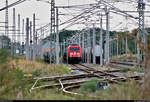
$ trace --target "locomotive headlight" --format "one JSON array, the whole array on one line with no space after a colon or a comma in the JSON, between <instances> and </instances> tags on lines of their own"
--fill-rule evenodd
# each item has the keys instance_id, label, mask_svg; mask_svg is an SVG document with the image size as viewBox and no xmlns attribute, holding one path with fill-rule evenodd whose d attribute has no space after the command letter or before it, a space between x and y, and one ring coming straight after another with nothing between
<instances>
[{"instance_id":1,"label":"locomotive headlight","mask_svg":"<svg viewBox=\"0 0 150 102\"><path fill-rule=\"evenodd\" d=\"M80 56L80 53L77 53L78 57Z\"/></svg>"},{"instance_id":2,"label":"locomotive headlight","mask_svg":"<svg viewBox=\"0 0 150 102\"><path fill-rule=\"evenodd\" d=\"M70 53L71 58L73 54L74 53Z\"/></svg>"}]
</instances>

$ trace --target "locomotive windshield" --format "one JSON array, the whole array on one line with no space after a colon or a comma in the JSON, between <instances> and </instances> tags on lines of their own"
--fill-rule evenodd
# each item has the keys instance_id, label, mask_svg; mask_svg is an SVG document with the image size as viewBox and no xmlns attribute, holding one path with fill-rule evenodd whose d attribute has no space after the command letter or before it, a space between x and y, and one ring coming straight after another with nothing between
<instances>
[{"instance_id":1,"label":"locomotive windshield","mask_svg":"<svg viewBox=\"0 0 150 102\"><path fill-rule=\"evenodd\" d=\"M78 47L73 47L75 48L70 48L70 51L80 51L80 48Z\"/></svg>"}]
</instances>

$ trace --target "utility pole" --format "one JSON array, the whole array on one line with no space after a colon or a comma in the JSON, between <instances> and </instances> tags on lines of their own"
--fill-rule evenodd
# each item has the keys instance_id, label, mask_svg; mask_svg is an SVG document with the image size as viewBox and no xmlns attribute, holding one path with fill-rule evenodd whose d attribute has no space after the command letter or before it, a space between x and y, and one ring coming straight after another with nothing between
<instances>
[{"instance_id":1,"label":"utility pole","mask_svg":"<svg viewBox=\"0 0 150 102\"><path fill-rule=\"evenodd\" d=\"M13 7L13 33L11 37L12 39L11 39L11 56L14 56L14 36L13 35L15 35L15 32L14 31L15 31L15 26L14 26L15 24L14 24L15 17L14 17L15 16L15 12ZM8 4L6 3L6 5ZM7 0L6 1L7 2ZM5 22L5 23L7 23ZM6 25L5 25L6 26ZM5 28L6 28L6 27Z\"/></svg>"},{"instance_id":2,"label":"utility pole","mask_svg":"<svg viewBox=\"0 0 150 102\"><path fill-rule=\"evenodd\" d=\"M100 22L100 26L101 30L100 31L100 66L103 66L103 37L102 24L102 16L101 14Z\"/></svg>"},{"instance_id":3,"label":"utility pole","mask_svg":"<svg viewBox=\"0 0 150 102\"><path fill-rule=\"evenodd\" d=\"M20 14L18 14L18 35L17 33L18 37L18 42L20 42Z\"/></svg>"},{"instance_id":4,"label":"utility pole","mask_svg":"<svg viewBox=\"0 0 150 102\"><path fill-rule=\"evenodd\" d=\"M126 41L126 55L128 52L128 43L127 34L125 39Z\"/></svg>"},{"instance_id":5,"label":"utility pole","mask_svg":"<svg viewBox=\"0 0 150 102\"><path fill-rule=\"evenodd\" d=\"M128 52L128 41L127 34L128 36L128 31L127 31L126 32L126 38L125 39L126 43L125 46L126 44L125 48L126 46L125 50L126 49L125 53L127 54ZM126 23L126 30L127 30L127 22ZM126 22L127 20L127 15L126 17Z\"/></svg>"},{"instance_id":6,"label":"utility pole","mask_svg":"<svg viewBox=\"0 0 150 102\"><path fill-rule=\"evenodd\" d=\"M51 0L51 34L55 32L55 0Z\"/></svg>"},{"instance_id":7,"label":"utility pole","mask_svg":"<svg viewBox=\"0 0 150 102\"><path fill-rule=\"evenodd\" d=\"M85 55L84 57L84 31L82 31L81 35L82 33L82 56L83 60L82 60L84 64Z\"/></svg>"},{"instance_id":8,"label":"utility pole","mask_svg":"<svg viewBox=\"0 0 150 102\"><path fill-rule=\"evenodd\" d=\"M140 40L141 39L143 44L144 42L146 45L147 39L146 41L146 36L144 32L144 16L145 2L144 4L143 0L138 0L138 5L139 19L139 27L137 35L137 39ZM142 51L140 50L139 43L137 43L137 55L138 53L137 62L139 67L141 66L139 65L142 57L141 55Z\"/></svg>"},{"instance_id":9,"label":"utility pole","mask_svg":"<svg viewBox=\"0 0 150 102\"><path fill-rule=\"evenodd\" d=\"M58 21L59 23L58 14L58 8L56 8L56 64L59 64L59 27L58 29L59 24Z\"/></svg>"},{"instance_id":10,"label":"utility pole","mask_svg":"<svg viewBox=\"0 0 150 102\"><path fill-rule=\"evenodd\" d=\"M96 64L95 57L95 24L93 22L93 64Z\"/></svg>"},{"instance_id":11,"label":"utility pole","mask_svg":"<svg viewBox=\"0 0 150 102\"><path fill-rule=\"evenodd\" d=\"M110 20L109 15L109 10L106 5L106 50L105 51L106 55L105 53L106 57L106 64L110 63L109 62L109 39L110 41L109 36L110 36L109 31L109 18Z\"/></svg>"},{"instance_id":12,"label":"utility pole","mask_svg":"<svg viewBox=\"0 0 150 102\"><path fill-rule=\"evenodd\" d=\"M52 50L50 50L50 63L51 65L51 60L52 56L51 58L52 54ZM50 49L52 49L51 46L51 40L50 43Z\"/></svg>"},{"instance_id":13,"label":"utility pole","mask_svg":"<svg viewBox=\"0 0 150 102\"><path fill-rule=\"evenodd\" d=\"M36 47L38 43L38 38L37 34L38 34L36 30L35 36L36 42ZM36 53L37 55L37 51L36 49Z\"/></svg>"},{"instance_id":14,"label":"utility pole","mask_svg":"<svg viewBox=\"0 0 150 102\"><path fill-rule=\"evenodd\" d=\"M118 55L118 33L117 35L117 57Z\"/></svg>"},{"instance_id":15,"label":"utility pole","mask_svg":"<svg viewBox=\"0 0 150 102\"><path fill-rule=\"evenodd\" d=\"M63 54L63 43L61 41L60 46L60 53L61 59L61 63L64 63L62 62Z\"/></svg>"},{"instance_id":16,"label":"utility pole","mask_svg":"<svg viewBox=\"0 0 150 102\"><path fill-rule=\"evenodd\" d=\"M68 50L66 50L67 56L66 55L67 59L67 66L68 64ZM68 40L67 38L66 43L67 47L65 48L68 48Z\"/></svg>"},{"instance_id":17,"label":"utility pole","mask_svg":"<svg viewBox=\"0 0 150 102\"><path fill-rule=\"evenodd\" d=\"M88 54L88 33L87 35L88 31L88 27L87 29L85 39L86 43L85 44L86 51L85 49L85 63L88 63L88 56L87 58Z\"/></svg>"},{"instance_id":18,"label":"utility pole","mask_svg":"<svg viewBox=\"0 0 150 102\"><path fill-rule=\"evenodd\" d=\"M78 36L79 38L79 44L81 47L81 34L80 32Z\"/></svg>"},{"instance_id":19,"label":"utility pole","mask_svg":"<svg viewBox=\"0 0 150 102\"><path fill-rule=\"evenodd\" d=\"M24 40L24 26L25 22L24 24L24 19L22 19L22 43Z\"/></svg>"},{"instance_id":20,"label":"utility pole","mask_svg":"<svg viewBox=\"0 0 150 102\"><path fill-rule=\"evenodd\" d=\"M51 0L51 19L50 17L51 21L51 27L50 32L51 30L50 34L54 34L55 32L55 0ZM54 61L57 60L57 56L56 59L54 54L54 56ZM56 39L55 37L54 35L54 39ZM55 55L57 52L56 50L56 52ZM54 40L54 41L55 41L56 40ZM57 42L56 41L56 43L57 43ZM57 48L56 47L56 49L57 49ZM57 64L57 61L56 62Z\"/></svg>"},{"instance_id":21,"label":"utility pole","mask_svg":"<svg viewBox=\"0 0 150 102\"><path fill-rule=\"evenodd\" d=\"M8 23L9 25L8 20L8 0L6 0L6 5L5 18L5 36L8 36L9 31L8 30Z\"/></svg>"},{"instance_id":22,"label":"utility pole","mask_svg":"<svg viewBox=\"0 0 150 102\"><path fill-rule=\"evenodd\" d=\"M30 35L30 60L32 60L32 41L33 43L32 38L32 21L30 21L30 29L29 27Z\"/></svg>"},{"instance_id":23,"label":"utility pole","mask_svg":"<svg viewBox=\"0 0 150 102\"><path fill-rule=\"evenodd\" d=\"M26 18L26 60L29 60L29 18Z\"/></svg>"},{"instance_id":24,"label":"utility pole","mask_svg":"<svg viewBox=\"0 0 150 102\"><path fill-rule=\"evenodd\" d=\"M21 43L20 36L20 14L18 14L18 43L20 44L18 47L19 53L20 56L21 49L21 45L20 47Z\"/></svg>"},{"instance_id":25,"label":"utility pole","mask_svg":"<svg viewBox=\"0 0 150 102\"><path fill-rule=\"evenodd\" d=\"M114 52L114 39L111 44L113 45L111 45L112 51L111 49L112 54L112 58L113 58Z\"/></svg>"},{"instance_id":26,"label":"utility pole","mask_svg":"<svg viewBox=\"0 0 150 102\"><path fill-rule=\"evenodd\" d=\"M36 37L35 33L36 35L35 28L35 12L33 15L33 61L37 60L36 59L36 52L37 54L36 49L37 48L36 41Z\"/></svg>"},{"instance_id":27,"label":"utility pole","mask_svg":"<svg viewBox=\"0 0 150 102\"><path fill-rule=\"evenodd\" d=\"M91 57L90 51L91 53L91 45L90 32L90 28L88 27L87 40L87 49L88 47L87 52L87 62L89 65Z\"/></svg>"},{"instance_id":28,"label":"utility pole","mask_svg":"<svg viewBox=\"0 0 150 102\"><path fill-rule=\"evenodd\" d=\"M65 53L65 47L66 49L65 44L66 43L64 39L63 42L63 53Z\"/></svg>"},{"instance_id":29,"label":"utility pole","mask_svg":"<svg viewBox=\"0 0 150 102\"><path fill-rule=\"evenodd\" d=\"M23 56L24 52L23 54L24 49L23 47L25 43L24 37L25 39L24 32L24 18L22 21L22 36L21 41L22 45L22 49L21 52Z\"/></svg>"},{"instance_id":30,"label":"utility pole","mask_svg":"<svg viewBox=\"0 0 150 102\"><path fill-rule=\"evenodd\" d=\"M16 28L15 15L15 8L13 8L13 32L12 37L14 42L13 47L13 56L16 55Z\"/></svg>"},{"instance_id":31,"label":"utility pole","mask_svg":"<svg viewBox=\"0 0 150 102\"><path fill-rule=\"evenodd\" d=\"M110 39L109 44L109 51L110 59L112 56L112 43L111 45L112 41Z\"/></svg>"}]
</instances>

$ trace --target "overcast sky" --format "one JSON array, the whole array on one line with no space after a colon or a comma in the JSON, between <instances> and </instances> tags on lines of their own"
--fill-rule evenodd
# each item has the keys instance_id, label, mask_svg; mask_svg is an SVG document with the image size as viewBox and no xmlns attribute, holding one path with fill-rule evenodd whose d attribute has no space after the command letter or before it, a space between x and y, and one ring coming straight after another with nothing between
<instances>
[{"instance_id":1,"label":"overcast sky","mask_svg":"<svg viewBox=\"0 0 150 102\"><path fill-rule=\"evenodd\" d=\"M50 22L50 4L43 2L34 0L30 0L23 3L16 6L15 5L16 11L16 22L17 20L17 14L19 14L21 15L21 19L25 19L26 17L30 17L28 18L32 19L33 12L34 13L36 14L36 18L40 20L36 20L36 24L37 24L36 28L40 28L39 27L46 24ZM138 26L136 23L130 20L127 20L126 18L116 14L111 13L110 28L112 30L116 30L125 29L126 26L128 31ZM64 5L62 6L73 5L86 4L95 3L95 0L55 0L57 6ZM114 3L114 5L122 10L137 10L136 6L138 5L135 3ZM60 16L59 21L59 23L61 23L73 17L71 16ZM59 12L64 13L73 12L77 12L76 9L60 9ZM9 8L9 25L12 25L12 9L14 7ZM0 11L0 22L5 21L5 11ZM0 0L0 8L4 7L5 5L5 0ZM69 28L67 29L78 29L82 27L77 25L76 25ZM149 24L148 20L149 18L146 18L145 21L146 26L149 26ZM10 4L14 2L18 0L8 0L9 4ZM150 7L146 6L146 10L149 10L150 12ZM135 13L129 13L135 16L139 16ZM104 30L105 28L105 20L104 22ZM59 28L62 29L63 27L63 26ZM150 15L150 13L148 14L145 15ZM1 22L0 25L2 25ZM81 10L80 12L82 12ZM1 27L0 29L2 29ZM16 23L17 25L17 22Z\"/></svg>"}]
</instances>

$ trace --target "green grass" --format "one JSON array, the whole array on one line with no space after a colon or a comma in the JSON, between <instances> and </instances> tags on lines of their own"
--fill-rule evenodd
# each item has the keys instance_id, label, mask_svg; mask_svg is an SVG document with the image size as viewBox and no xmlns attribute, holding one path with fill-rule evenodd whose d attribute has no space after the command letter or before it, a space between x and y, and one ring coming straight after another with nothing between
<instances>
[{"instance_id":1,"label":"green grass","mask_svg":"<svg viewBox=\"0 0 150 102\"><path fill-rule=\"evenodd\" d=\"M126 68L122 68L120 71L120 72L124 72L124 73L129 71L130 70Z\"/></svg>"},{"instance_id":2,"label":"green grass","mask_svg":"<svg viewBox=\"0 0 150 102\"><path fill-rule=\"evenodd\" d=\"M129 71L133 72L137 71L137 68L135 67L131 68L130 67Z\"/></svg>"},{"instance_id":3,"label":"green grass","mask_svg":"<svg viewBox=\"0 0 150 102\"><path fill-rule=\"evenodd\" d=\"M32 92L27 94L24 98L26 100L38 100L36 99L41 100L73 100L74 98L70 96L63 95L63 94L64 93L53 91L57 89L52 89L54 90L50 89L43 90L39 89L36 89L38 90L32 91Z\"/></svg>"},{"instance_id":4,"label":"green grass","mask_svg":"<svg viewBox=\"0 0 150 102\"><path fill-rule=\"evenodd\" d=\"M0 49L0 63L1 65L5 64L8 59L10 55L8 51L9 50L4 49Z\"/></svg>"}]
</instances>

